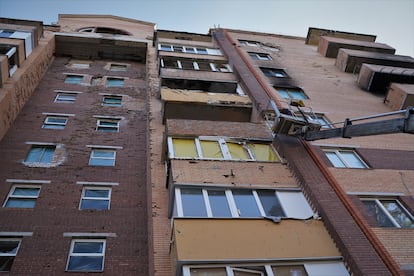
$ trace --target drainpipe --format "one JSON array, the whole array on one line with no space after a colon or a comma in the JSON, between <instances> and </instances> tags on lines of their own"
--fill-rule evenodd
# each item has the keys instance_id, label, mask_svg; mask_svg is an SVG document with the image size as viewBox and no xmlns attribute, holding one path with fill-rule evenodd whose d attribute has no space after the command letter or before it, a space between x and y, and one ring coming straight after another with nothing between
<instances>
[{"instance_id":1,"label":"drainpipe","mask_svg":"<svg viewBox=\"0 0 414 276\"><path fill-rule=\"evenodd\" d=\"M332 174L328 169L319 155L308 141L301 140L301 142L330 185L351 215L366 237L380 257L384 263L393 275L404 275L398 264L394 260L367 223L358 210L349 198Z\"/></svg>"}]
</instances>

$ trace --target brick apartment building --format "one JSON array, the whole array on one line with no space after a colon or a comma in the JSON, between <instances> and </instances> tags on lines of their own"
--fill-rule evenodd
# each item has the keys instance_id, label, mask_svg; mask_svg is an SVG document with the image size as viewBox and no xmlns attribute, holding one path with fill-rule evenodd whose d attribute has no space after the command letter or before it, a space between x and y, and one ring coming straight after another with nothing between
<instances>
[{"instance_id":1,"label":"brick apartment building","mask_svg":"<svg viewBox=\"0 0 414 276\"><path fill-rule=\"evenodd\" d=\"M207 35L156 29L153 23L111 16L93 15L60 15L58 25L44 26L41 22L0 18L0 162L0 270L7 275L65 275L95 272L107 275L315 275L414 275L414 146L413 133L414 116L408 107L414 104L414 58L395 55L395 48L374 41L376 36L310 28L307 38L227 29L211 29ZM361 118L344 124L345 118ZM391 116L369 117L384 112ZM366 117L369 125L358 126Z\"/></svg>"}]
</instances>

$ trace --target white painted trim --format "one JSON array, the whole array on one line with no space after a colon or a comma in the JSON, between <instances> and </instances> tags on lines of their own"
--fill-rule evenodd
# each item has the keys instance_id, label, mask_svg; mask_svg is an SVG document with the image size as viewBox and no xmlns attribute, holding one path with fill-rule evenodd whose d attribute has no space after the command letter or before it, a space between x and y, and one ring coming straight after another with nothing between
<instances>
[{"instance_id":1,"label":"white painted trim","mask_svg":"<svg viewBox=\"0 0 414 276\"><path fill-rule=\"evenodd\" d=\"M54 116L67 117L72 117L76 115L74 114L68 114L58 113L54 113L42 112L42 115L50 116Z\"/></svg>"},{"instance_id":2,"label":"white painted trim","mask_svg":"<svg viewBox=\"0 0 414 276\"><path fill-rule=\"evenodd\" d=\"M59 93L75 94L81 94L85 92L75 91L59 90L54 90L54 92Z\"/></svg>"},{"instance_id":3,"label":"white painted trim","mask_svg":"<svg viewBox=\"0 0 414 276\"><path fill-rule=\"evenodd\" d=\"M117 186L120 184L117 182L95 182L81 181L77 181L76 184L81 185L99 186Z\"/></svg>"},{"instance_id":4,"label":"white painted trim","mask_svg":"<svg viewBox=\"0 0 414 276\"><path fill-rule=\"evenodd\" d=\"M56 146L60 144L56 143L52 143L44 142L39 142L27 141L29 142L25 142L25 144L32 145L47 146Z\"/></svg>"},{"instance_id":5,"label":"white painted trim","mask_svg":"<svg viewBox=\"0 0 414 276\"><path fill-rule=\"evenodd\" d=\"M94 115L91 117L96 118L109 119L118 120L122 120L126 117L120 116L112 116L98 115Z\"/></svg>"},{"instance_id":6,"label":"white painted trim","mask_svg":"<svg viewBox=\"0 0 414 276\"><path fill-rule=\"evenodd\" d=\"M19 237L32 236L33 234L33 232L11 232L3 231L1 232L0 233L0 238L5 237L17 237L21 236Z\"/></svg>"},{"instance_id":7,"label":"white painted trim","mask_svg":"<svg viewBox=\"0 0 414 276\"><path fill-rule=\"evenodd\" d=\"M87 145L85 146L89 148L100 149L123 149L123 147L121 146L112 146L96 145Z\"/></svg>"},{"instance_id":8,"label":"white painted trim","mask_svg":"<svg viewBox=\"0 0 414 276\"><path fill-rule=\"evenodd\" d=\"M63 237L83 237L87 238L92 237L97 238L102 237L100 238L111 237L117 237L117 234L115 233L99 233L81 232L64 232L63 235Z\"/></svg>"},{"instance_id":9,"label":"white painted trim","mask_svg":"<svg viewBox=\"0 0 414 276\"><path fill-rule=\"evenodd\" d=\"M48 184L52 182L49 180L32 180L14 179L6 179L7 184L8 183L23 184Z\"/></svg>"}]
</instances>

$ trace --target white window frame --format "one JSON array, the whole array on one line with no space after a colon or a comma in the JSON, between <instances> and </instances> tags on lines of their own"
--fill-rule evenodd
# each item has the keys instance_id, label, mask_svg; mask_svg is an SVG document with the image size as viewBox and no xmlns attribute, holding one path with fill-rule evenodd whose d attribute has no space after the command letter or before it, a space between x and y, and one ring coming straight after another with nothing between
<instances>
[{"instance_id":1,"label":"white window frame","mask_svg":"<svg viewBox=\"0 0 414 276\"><path fill-rule=\"evenodd\" d=\"M238 40L240 45L245 46L250 46L257 47L261 46L261 43L257 41L248 40L240 39Z\"/></svg>"},{"instance_id":2,"label":"white window frame","mask_svg":"<svg viewBox=\"0 0 414 276\"><path fill-rule=\"evenodd\" d=\"M65 78L64 83L67 84L82 84L85 78L85 75L77 74L65 74ZM81 78L79 82L66 82L66 79L71 77L79 77Z\"/></svg>"},{"instance_id":3,"label":"white window frame","mask_svg":"<svg viewBox=\"0 0 414 276\"><path fill-rule=\"evenodd\" d=\"M11 188L5 201L3 205L3 208L14 208L33 209L29 207L28 208L18 207L8 207L6 206L8 201L11 199L19 200L20 199L33 199L36 205L36 202L39 196L41 190L41 186L39 185L30 185L20 184L16 184L11 187ZM35 196L13 195L14 191L15 193L16 188L29 188L38 189L38 194Z\"/></svg>"},{"instance_id":4,"label":"white window frame","mask_svg":"<svg viewBox=\"0 0 414 276\"><path fill-rule=\"evenodd\" d=\"M35 145L34 142L26 155L24 163L28 164L32 164L32 163L48 165L52 163L54 155L55 155L57 146L54 144L40 144L36 143ZM30 152L35 148L42 148L42 151L37 159L41 161L26 161ZM41 160L47 148L53 148L53 154L51 162L42 162Z\"/></svg>"},{"instance_id":5,"label":"white window frame","mask_svg":"<svg viewBox=\"0 0 414 276\"><path fill-rule=\"evenodd\" d=\"M266 190L275 191L275 196L278 200L284 213L286 218L308 219L314 216L314 213L308 202L301 191L286 191L270 189L263 189ZM214 218L212 211L208 194L208 190L224 190L226 198L231 214L231 218L240 218L239 212L232 190L238 190L238 187L222 189L224 188L206 187L192 187L181 186L175 188L174 192L175 198L174 202L178 217L184 218L184 211L182 202L181 189L196 189L201 190L204 201L204 207L207 214L207 218ZM245 189L251 191L261 217L266 217L266 214L256 189Z\"/></svg>"},{"instance_id":6,"label":"white window frame","mask_svg":"<svg viewBox=\"0 0 414 276\"><path fill-rule=\"evenodd\" d=\"M360 200L363 201L374 201L378 207L382 210L385 215L391 222L396 228L402 228L401 226L394 218L385 207L382 203L381 201L395 201L395 202L400 208L413 222L414 224L414 217L400 202L400 201L394 198L383 198L381 197L377 198L361 197Z\"/></svg>"},{"instance_id":7,"label":"white window frame","mask_svg":"<svg viewBox=\"0 0 414 276\"><path fill-rule=\"evenodd\" d=\"M105 256L106 248L106 239L72 239L69 253L66 266L66 271L71 272L89 272L87 271L93 272L97 272L104 271ZM96 257L102 257L102 266L101 270L92 270L94 271L86 270L69 270L69 266L70 258L71 256L78 257L83 257L81 256L87 257L91 256ZM73 250L76 242L86 242L90 243L92 242L99 243L103 243L103 248L102 253L73 253Z\"/></svg>"},{"instance_id":8,"label":"white window frame","mask_svg":"<svg viewBox=\"0 0 414 276\"><path fill-rule=\"evenodd\" d=\"M272 57L267 53L250 52L248 52L248 54L252 59L262 61L271 61L272 59ZM265 54L265 58L264 56Z\"/></svg>"},{"instance_id":9,"label":"white window frame","mask_svg":"<svg viewBox=\"0 0 414 276\"><path fill-rule=\"evenodd\" d=\"M342 162L345 167L338 167L333 164L333 162L329 160L333 166L336 168L345 168L364 169L369 168L369 167L362 159L357 153L354 149L333 148L332 148L325 148L321 149L323 150L327 157L329 159L329 158L326 153L328 152L333 153L335 154L338 159ZM364 167L353 167L342 157L341 152L351 152L354 156L363 166Z\"/></svg>"},{"instance_id":10,"label":"white window frame","mask_svg":"<svg viewBox=\"0 0 414 276\"><path fill-rule=\"evenodd\" d=\"M119 132L120 124L121 119L117 118L107 117L109 118L97 117L97 122L96 131L101 132L106 132L99 129L112 129L116 131L107 131L110 132ZM116 126L108 126L102 125L102 122L107 122L116 123Z\"/></svg>"},{"instance_id":11,"label":"white window frame","mask_svg":"<svg viewBox=\"0 0 414 276\"><path fill-rule=\"evenodd\" d=\"M244 145L244 143L233 139L227 139L219 137L213 137L207 136L187 138L177 137L173 137L169 136L167 140L169 153L169 158L175 158L175 155L173 141L174 138L180 139L184 139L193 140L196 148L197 154L197 159L212 160L222 160L243 161L249 162L252 161L257 161L254 155L251 150L248 146ZM201 141L210 141L217 142L221 151L223 158L204 158L202 151ZM242 144L242 147L245 149L249 159L236 159L232 158L230 151L227 145L229 143ZM269 146L280 161L281 159L277 151L271 146L273 145L266 143L262 143ZM256 143L253 140L252 143ZM185 157L181 159L186 159Z\"/></svg>"},{"instance_id":12,"label":"white window frame","mask_svg":"<svg viewBox=\"0 0 414 276\"><path fill-rule=\"evenodd\" d=\"M18 245L16 251L13 253L1 253L0 251L0 257L13 257L13 261L15 257L16 257L21 245L22 240L21 238L17 238L1 237L0 235L0 241L6 241L18 242ZM6 271L0 271L0 273L3 272L9 272L9 270L4 270ZM13 264L12 265L13 267Z\"/></svg>"},{"instance_id":13,"label":"white window frame","mask_svg":"<svg viewBox=\"0 0 414 276\"><path fill-rule=\"evenodd\" d=\"M108 201L108 208L106 209L101 209L104 210L110 210L111 196L112 192L112 188L108 187L90 186L84 186L82 190L81 197L79 205L79 210L98 210L96 209L83 209L81 208L82 202L82 200L89 200L104 201ZM108 197L89 197L85 196L86 192L87 189L92 190L104 190L108 191Z\"/></svg>"},{"instance_id":14,"label":"white window frame","mask_svg":"<svg viewBox=\"0 0 414 276\"><path fill-rule=\"evenodd\" d=\"M47 129L63 129L66 127L68 120L69 116L67 115L56 115L48 114L50 115L46 115L46 117L43 123L42 128ZM59 122L51 122L50 120L54 118L63 119L66 121L61 123ZM54 126L58 126L56 128L52 127ZM53 126L51 127L46 127L48 126Z\"/></svg>"},{"instance_id":15,"label":"white window frame","mask_svg":"<svg viewBox=\"0 0 414 276\"><path fill-rule=\"evenodd\" d=\"M176 45L165 43L159 43L158 46L158 50L163 51L178 52L194 54L198 54L217 55L222 55L221 51L218 49L213 48L209 48L202 46L192 46ZM180 48L182 51L175 50L175 48ZM170 49L168 51L167 47L168 48Z\"/></svg>"},{"instance_id":16,"label":"white window frame","mask_svg":"<svg viewBox=\"0 0 414 276\"><path fill-rule=\"evenodd\" d=\"M350 276L350 275L342 261L320 261L316 260L312 262L301 262L301 261L286 263L280 262L276 263L264 264L256 264L252 265L252 269L249 269L249 264L236 264L228 265L224 264L220 265L184 265L182 268L182 276L191 276L191 268L225 268L227 276L234 276L234 271L243 271L247 272L254 273L261 276L278 276L273 273L272 267L285 265L292 266L302 266L306 272L310 276L329 276L333 275L338 276ZM255 266L260 266L264 268L266 275L262 272L258 271L253 268Z\"/></svg>"},{"instance_id":17,"label":"white window frame","mask_svg":"<svg viewBox=\"0 0 414 276\"><path fill-rule=\"evenodd\" d=\"M122 104L123 96L119 95L103 95L102 101L102 105L104 106L108 106L117 107L122 106ZM119 105L117 104L109 104L104 101L109 98L115 99L119 99L121 100Z\"/></svg>"},{"instance_id":18,"label":"white window frame","mask_svg":"<svg viewBox=\"0 0 414 276\"><path fill-rule=\"evenodd\" d=\"M54 101L56 103L69 103L71 104L75 102L77 97L78 92L68 92L58 91ZM67 98L65 99L61 99L61 97L73 97L73 100Z\"/></svg>"},{"instance_id":19,"label":"white window frame","mask_svg":"<svg viewBox=\"0 0 414 276\"><path fill-rule=\"evenodd\" d=\"M114 167L116 163L116 155L117 153L115 149L105 148L101 148L96 147L92 148L89 161L89 166L108 167ZM101 165L91 164L91 160L93 159L106 160L113 160L113 165ZM95 157L93 156L96 150L97 151L113 152L113 158L105 157Z\"/></svg>"}]
</instances>

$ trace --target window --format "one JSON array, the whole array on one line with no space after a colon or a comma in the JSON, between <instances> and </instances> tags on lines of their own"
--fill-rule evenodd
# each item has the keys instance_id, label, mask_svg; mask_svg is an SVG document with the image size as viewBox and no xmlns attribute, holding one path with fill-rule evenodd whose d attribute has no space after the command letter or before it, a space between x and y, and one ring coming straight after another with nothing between
<instances>
[{"instance_id":1,"label":"window","mask_svg":"<svg viewBox=\"0 0 414 276\"><path fill-rule=\"evenodd\" d=\"M324 115L319 113L316 114L307 112L303 114L307 117L308 120L312 120L318 122L321 126L322 129L327 129L332 128L332 125ZM300 113L296 113L296 116L302 118L303 118L303 115Z\"/></svg>"},{"instance_id":2,"label":"window","mask_svg":"<svg viewBox=\"0 0 414 276\"><path fill-rule=\"evenodd\" d=\"M109 87L122 87L124 86L124 82L125 80L121 78L107 78L106 86Z\"/></svg>"},{"instance_id":3,"label":"window","mask_svg":"<svg viewBox=\"0 0 414 276\"><path fill-rule=\"evenodd\" d=\"M12 30L0 30L0 38L7 38L11 36L16 32Z\"/></svg>"},{"instance_id":4,"label":"window","mask_svg":"<svg viewBox=\"0 0 414 276\"><path fill-rule=\"evenodd\" d=\"M239 41L240 45L247 46L252 46L257 47L261 45L261 43L256 41L246 40L240 40L239 38Z\"/></svg>"},{"instance_id":5,"label":"window","mask_svg":"<svg viewBox=\"0 0 414 276\"><path fill-rule=\"evenodd\" d=\"M386 227L409 228L414 228L414 219L412 215L403 207L399 201L394 199L368 198L360 198L366 207L370 215L376 219L378 223L381 227Z\"/></svg>"},{"instance_id":6,"label":"window","mask_svg":"<svg viewBox=\"0 0 414 276\"><path fill-rule=\"evenodd\" d=\"M92 149L91 155L90 156L89 165L92 166L115 166L116 151L115 150L105 149Z\"/></svg>"},{"instance_id":7,"label":"window","mask_svg":"<svg viewBox=\"0 0 414 276\"><path fill-rule=\"evenodd\" d=\"M275 87L275 88L280 96L285 99L299 99L297 100L304 99L308 99L307 95L306 95L302 89L298 88L283 88Z\"/></svg>"},{"instance_id":8,"label":"window","mask_svg":"<svg viewBox=\"0 0 414 276\"><path fill-rule=\"evenodd\" d=\"M57 103L73 103L75 102L77 93L76 93L58 92L56 96L55 101Z\"/></svg>"},{"instance_id":9,"label":"window","mask_svg":"<svg viewBox=\"0 0 414 276\"><path fill-rule=\"evenodd\" d=\"M343 263L339 261L324 261L304 262L298 261L293 263L295 264L281 262L257 265L259 264L242 264L224 265L226 264L219 265L215 264L211 265L197 265L189 266L187 265L183 266L182 273L183 276L320 276L325 275L346 276L350 275Z\"/></svg>"},{"instance_id":10,"label":"window","mask_svg":"<svg viewBox=\"0 0 414 276\"><path fill-rule=\"evenodd\" d=\"M215 217L228 218L251 217L285 217L306 219L313 216L313 212L302 193L298 191L259 190L243 189L228 189L209 187L210 188L188 187L175 188L175 201L176 215L179 217Z\"/></svg>"},{"instance_id":11,"label":"window","mask_svg":"<svg viewBox=\"0 0 414 276\"><path fill-rule=\"evenodd\" d=\"M362 160L354 150L350 149L323 149L323 150L330 161L334 167L339 168L368 168L368 167Z\"/></svg>"},{"instance_id":12,"label":"window","mask_svg":"<svg viewBox=\"0 0 414 276\"><path fill-rule=\"evenodd\" d=\"M232 72L231 68L228 64L222 63L213 63L205 60L179 59L171 57L165 57L161 59L161 67L166 68L189 70L211 71L216 72Z\"/></svg>"},{"instance_id":13,"label":"window","mask_svg":"<svg viewBox=\"0 0 414 276\"><path fill-rule=\"evenodd\" d=\"M65 81L63 82L70 84L81 84L83 80L83 76L81 75L66 75Z\"/></svg>"},{"instance_id":14,"label":"window","mask_svg":"<svg viewBox=\"0 0 414 276\"><path fill-rule=\"evenodd\" d=\"M80 209L83 210L91 209L96 210L109 210L110 202L111 189L109 188L93 187L84 187L82 193L80 204Z\"/></svg>"},{"instance_id":15,"label":"window","mask_svg":"<svg viewBox=\"0 0 414 276\"><path fill-rule=\"evenodd\" d=\"M76 69L89 69L90 67L91 61L83 60L71 60L68 66L71 68Z\"/></svg>"},{"instance_id":16,"label":"window","mask_svg":"<svg viewBox=\"0 0 414 276\"><path fill-rule=\"evenodd\" d=\"M278 162L279 158L269 143L259 143L247 141L227 140L215 137L191 138L176 138L168 137L170 158L186 158L205 159L228 160L241 160Z\"/></svg>"},{"instance_id":17,"label":"window","mask_svg":"<svg viewBox=\"0 0 414 276\"><path fill-rule=\"evenodd\" d=\"M67 123L68 119L68 117L60 116L47 116L44 121L42 128L51 129L64 129Z\"/></svg>"},{"instance_id":18,"label":"window","mask_svg":"<svg viewBox=\"0 0 414 276\"><path fill-rule=\"evenodd\" d=\"M221 53L219 49L215 49L202 47L190 46L173 45L167 44L159 44L158 47L159 50L164 51L176 52L185 53L195 54L216 55L221 55Z\"/></svg>"},{"instance_id":19,"label":"window","mask_svg":"<svg viewBox=\"0 0 414 276\"><path fill-rule=\"evenodd\" d=\"M119 125L120 119L101 118L97 120L97 125L96 130L102 132L118 132L119 130Z\"/></svg>"},{"instance_id":20,"label":"window","mask_svg":"<svg viewBox=\"0 0 414 276\"><path fill-rule=\"evenodd\" d=\"M103 105L106 106L121 106L122 104L122 96L110 95L105 95L103 98Z\"/></svg>"},{"instance_id":21,"label":"window","mask_svg":"<svg viewBox=\"0 0 414 276\"><path fill-rule=\"evenodd\" d=\"M103 271L104 267L104 260L106 240L88 239L76 239L72 240L67 266L67 271L87 271L91 272L98 271Z\"/></svg>"},{"instance_id":22,"label":"window","mask_svg":"<svg viewBox=\"0 0 414 276\"><path fill-rule=\"evenodd\" d=\"M14 259L16 256L20 246L21 241L20 239L12 238L0 238L0 272L7 272L11 269Z\"/></svg>"},{"instance_id":23,"label":"window","mask_svg":"<svg viewBox=\"0 0 414 276\"><path fill-rule=\"evenodd\" d=\"M10 208L34 208L35 204L40 192L40 186L26 185L13 185L3 206L3 207Z\"/></svg>"},{"instance_id":24,"label":"window","mask_svg":"<svg viewBox=\"0 0 414 276\"><path fill-rule=\"evenodd\" d=\"M110 64L110 71L114 71L119 72L127 71L127 65L123 64Z\"/></svg>"},{"instance_id":25,"label":"window","mask_svg":"<svg viewBox=\"0 0 414 276\"><path fill-rule=\"evenodd\" d=\"M282 69L270 68L266 68L260 67L261 70L265 76L269 77L284 78L288 78L288 76L284 70Z\"/></svg>"},{"instance_id":26,"label":"window","mask_svg":"<svg viewBox=\"0 0 414 276\"><path fill-rule=\"evenodd\" d=\"M269 54L263 53L249 52L248 54L253 60L257 60L268 61L272 60L272 59Z\"/></svg>"},{"instance_id":27,"label":"window","mask_svg":"<svg viewBox=\"0 0 414 276\"><path fill-rule=\"evenodd\" d=\"M26 163L41 163L48 164L52 162L56 146L52 145L33 145L29 151L29 152L25 160Z\"/></svg>"}]
</instances>

